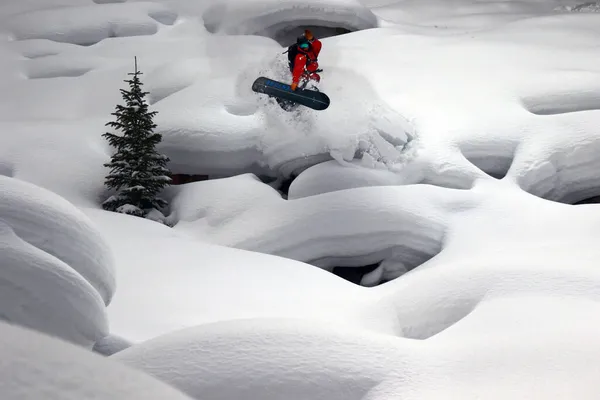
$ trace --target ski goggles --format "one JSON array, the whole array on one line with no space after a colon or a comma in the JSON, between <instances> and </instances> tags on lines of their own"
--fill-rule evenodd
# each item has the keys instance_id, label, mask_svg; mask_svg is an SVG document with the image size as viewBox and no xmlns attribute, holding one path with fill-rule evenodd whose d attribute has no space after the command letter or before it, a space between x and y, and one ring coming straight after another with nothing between
<instances>
[{"instance_id":1,"label":"ski goggles","mask_svg":"<svg viewBox=\"0 0 600 400\"><path fill-rule=\"evenodd\" d=\"M310 45L307 43L302 43L298 46L302 49L308 49Z\"/></svg>"}]
</instances>

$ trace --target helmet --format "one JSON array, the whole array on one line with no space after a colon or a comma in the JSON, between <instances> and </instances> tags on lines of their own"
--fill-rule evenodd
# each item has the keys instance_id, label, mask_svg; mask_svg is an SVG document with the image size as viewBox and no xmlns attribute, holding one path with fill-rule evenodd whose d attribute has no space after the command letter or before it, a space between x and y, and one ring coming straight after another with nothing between
<instances>
[{"instance_id":1,"label":"helmet","mask_svg":"<svg viewBox=\"0 0 600 400\"><path fill-rule=\"evenodd\" d=\"M297 39L297 43L298 47L301 51L308 51L310 47L310 43L309 42L305 37L302 36Z\"/></svg>"}]
</instances>

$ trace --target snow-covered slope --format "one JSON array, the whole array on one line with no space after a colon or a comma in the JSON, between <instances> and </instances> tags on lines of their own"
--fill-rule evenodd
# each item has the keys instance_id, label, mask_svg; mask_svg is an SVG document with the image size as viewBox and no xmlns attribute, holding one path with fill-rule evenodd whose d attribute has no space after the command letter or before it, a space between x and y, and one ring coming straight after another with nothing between
<instances>
[{"instance_id":1,"label":"snow-covered slope","mask_svg":"<svg viewBox=\"0 0 600 400\"><path fill-rule=\"evenodd\" d=\"M17 235L27 242L68 265L89 282L100 295L105 304L109 304L115 289L114 262L111 252L101 235L93 224L82 212L67 201L53 193L17 179L0 175L0 218L15 231Z\"/></svg>"},{"instance_id":2,"label":"snow-covered slope","mask_svg":"<svg viewBox=\"0 0 600 400\"><path fill-rule=\"evenodd\" d=\"M188 397L165 384L142 373L69 344L23 328L0 322L0 385L2 389L2 398L13 400L48 399L78 400L91 398L101 400L154 399L184 400Z\"/></svg>"},{"instance_id":3,"label":"snow-covered slope","mask_svg":"<svg viewBox=\"0 0 600 400\"><path fill-rule=\"evenodd\" d=\"M39 39L46 39L57 42L62 42L88 46L110 37L149 35L156 33L160 24L170 25L177 19L177 14L158 4L150 3L112 4L99 4L53 9L37 10L15 16L10 19L7 28L12 33L15 40Z\"/></svg>"},{"instance_id":4,"label":"snow-covered slope","mask_svg":"<svg viewBox=\"0 0 600 400\"><path fill-rule=\"evenodd\" d=\"M245 397L269 400L285 399L296 400L305 399L307 395L312 399L386 400L391 398L436 399L441 395L454 399L504 399L508 397L563 399L575 395L579 399L594 399L599 387L596 377L600 367L593 355L600 347L596 336L600 333L598 324L587 324L599 310L596 302L574 297L555 300L518 295L513 297L489 299L454 327L426 342L370 333L341 325L316 325L304 320L245 320L220 323L177 332L133 347L116 354L113 358L140 369L180 389L195 399L234 399ZM555 328L557 318L561 320L561 328ZM539 310L550 308L554 312L544 313Z\"/></svg>"},{"instance_id":5,"label":"snow-covered slope","mask_svg":"<svg viewBox=\"0 0 600 400\"><path fill-rule=\"evenodd\" d=\"M108 333L106 313L101 298L88 282L68 266L18 237L10 226L0 220L0 258L3 267L0 284L1 312L2 319L66 339L75 343L89 346Z\"/></svg>"},{"instance_id":6,"label":"snow-covered slope","mask_svg":"<svg viewBox=\"0 0 600 400\"><path fill-rule=\"evenodd\" d=\"M238 178L229 180L215 181L212 185L215 189L219 181L221 198L204 198L200 200L207 205L191 216L190 210L183 209L177 213L190 215L187 221L178 224L176 228L217 244L278 255L314 264L329 269L338 266L356 266L372 264L385 261L393 278L399 276L392 271L405 271L413 268L439 252L444 232L444 222L447 213L459 207L469 208L464 192L425 186L362 188L307 197L291 201L282 200L277 194L271 194L246 210L239 206L240 200L228 207L226 200L233 190L226 188L236 185ZM175 207L184 205L178 197L174 203ZM200 189L208 184L201 182L194 185ZM183 192L189 194L193 187Z\"/></svg>"},{"instance_id":7,"label":"snow-covered slope","mask_svg":"<svg viewBox=\"0 0 600 400\"><path fill-rule=\"evenodd\" d=\"M385 309L373 309L370 305L378 300L379 296L371 296L366 290L309 265L278 257L201 243L162 225L142 219L98 210L85 210L108 240L115 253L119 267L119 288L108 310L112 333L136 344L181 328L231 319L248 318L283 318L291 315L324 323L338 321L389 332L393 330L394 321L387 319Z\"/></svg>"},{"instance_id":8,"label":"snow-covered slope","mask_svg":"<svg viewBox=\"0 0 600 400\"><path fill-rule=\"evenodd\" d=\"M594 399L599 388L596 376L600 368L593 355L600 344L597 339L600 328L596 318L600 277L596 267L600 212L596 206L570 206L546 201L523 192L514 185L482 181L464 195L470 202L459 203L449 217L444 250L427 264L387 284L370 290L375 302L365 295L360 298L368 308L361 316L376 315L380 325L356 324L356 316L334 324L318 324L314 316L288 319L252 319L217 323L188 329L138 344L116 354L114 358L141 369L179 388L197 399L237 399L240 395L268 399L303 399L308 392L315 399L340 399L439 398L441 392L449 398L464 399L519 397L557 399L569 398L574 393L581 399Z\"/></svg>"},{"instance_id":9,"label":"snow-covered slope","mask_svg":"<svg viewBox=\"0 0 600 400\"><path fill-rule=\"evenodd\" d=\"M338 27L354 31L378 27L377 17L366 7L356 0L306 0L302 1L294 0L272 0L257 2L234 0L214 4L203 13L204 22L209 31L231 34L253 34L277 37L280 31L303 25L315 25L334 28Z\"/></svg>"},{"instance_id":10,"label":"snow-covered slope","mask_svg":"<svg viewBox=\"0 0 600 400\"><path fill-rule=\"evenodd\" d=\"M402 24L326 39L320 63L324 67L322 89L332 97L332 107L322 114L304 109L299 115L286 113L249 90L252 80L260 74L286 79L285 57L280 46L264 37L210 35L197 20L160 5L136 3L86 5L87 14L126 28L110 30L112 37L87 47L40 40L15 40L7 49L4 89L19 94L0 107L6 130L17 131L3 147L2 161L17 165L18 177L43 185L80 204L101 192L102 164L109 152L99 135L119 96L116 89L132 66L132 55L137 55L156 109L159 130L165 137L162 150L171 158L174 172L193 174L236 174L242 172L289 175L328 158L349 161L358 155L368 162L399 163L404 166L400 182L425 182L463 187L469 175L477 175L462 155L491 174L502 175L510 167L517 148L542 145L544 154L525 148L524 153L556 158L564 140L577 131L585 148L595 143L592 129L599 117L592 110L598 107L596 75L598 61L592 50L597 44L597 14L552 13L547 16L528 18L475 33L454 30L452 35L439 35L440 28ZM58 16L38 19L33 12L20 15L37 21L30 37L18 32L29 25L7 26L14 38L43 37L65 31L60 24L65 9L47 9L41 12ZM556 198L531 182L540 166L523 159L526 190ZM41 180L38 172L28 172L31 157L46 159L50 177ZM68 153L73 139L82 142L76 146L86 150L58 164L52 155ZM416 135L416 154L401 154L404 142ZM152 19L153 31L137 32L138 17ZM50 131L56 153L44 148L42 155L36 144L47 140ZM77 37L82 37L93 24L69 25ZM105 30L90 30L97 41L106 36ZM52 120L50 124L33 125L31 119ZM61 91L61 102L51 101L55 91ZM582 191L591 190L597 181L589 180ZM475 9L466 8L464 14L476 18ZM14 60L20 54L34 59ZM94 91L93 99L84 94ZM12 79L24 75L30 79Z\"/></svg>"},{"instance_id":11,"label":"snow-covered slope","mask_svg":"<svg viewBox=\"0 0 600 400\"><path fill-rule=\"evenodd\" d=\"M391 336L377 335L335 324L316 325L307 320L297 319L253 319L218 323L176 332L138 345L118 353L111 358L147 372L160 379L177 387L195 399L219 399L258 398L266 400L284 399L297 400L309 398L317 400L359 400L373 387L392 371L404 371L416 369L421 361L411 354L411 343L404 343Z\"/></svg>"},{"instance_id":12,"label":"snow-covered slope","mask_svg":"<svg viewBox=\"0 0 600 400\"><path fill-rule=\"evenodd\" d=\"M600 67L600 14L574 1L369 0L285 1L147 1L32 0L0 3L0 257L0 315L9 320L78 343L143 370L199 399L333 399L538 398L597 398L598 311L600 212L597 205L569 205L600 194ZM102 212L104 164L112 151L101 137L136 55L138 60L166 152L174 172L224 178L169 188L171 228L142 219ZM323 39L321 89L331 97L331 106L324 112L302 109L290 114L249 89L259 74L289 81L282 39L312 25L324 29L346 28L357 32ZM347 282L324 270L366 266L373 270L357 279L364 287ZM120 390L108 377L93 393ZM297 176L286 195L278 192L286 178ZM122 398L151 397L125 390ZM19 338L8 334L4 347ZM280 178L267 186L266 176Z\"/></svg>"},{"instance_id":13,"label":"snow-covered slope","mask_svg":"<svg viewBox=\"0 0 600 400\"><path fill-rule=\"evenodd\" d=\"M113 256L105 241L89 219L79 210L55 194L19 180L0 175L0 278L0 318L32 328L89 347L108 333L105 304L109 304L115 289L114 262Z\"/></svg>"}]
</instances>

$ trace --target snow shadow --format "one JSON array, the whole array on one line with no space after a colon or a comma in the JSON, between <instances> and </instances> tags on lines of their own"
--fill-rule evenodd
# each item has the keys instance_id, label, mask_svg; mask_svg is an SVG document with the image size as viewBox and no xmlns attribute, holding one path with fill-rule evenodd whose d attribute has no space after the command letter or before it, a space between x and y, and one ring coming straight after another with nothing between
<instances>
[{"instance_id":1,"label":"snow shadow","mask_svg":"<svg viewBox=\"0 0 600 400\"><path fill-rule=\"evenodd\" d=\"M592 203L594 197L600 196L600 157L600 139L577 130L576 125L572 125L573 132L570 136L562 135L548 148L545 142L528 142L521 145L516 154L514 164L508 174L522 189L529 193L547 200L568 204L586 203L589 199Z\"/></svg>"},{"instance_id":2,"label":"snow shadow","mask_svg":"<svg viewBox=\"0 0 600 400\"><path fill-rule=\"evenodd\" d=\"M281 2L274 0L269 0L259 3L252 3L244 2L212 5L202 15L206 29L212 33L220 33L234 35L256 35L268 37L275 40L283 46L289 45L306 29L310 29L320 38L329 37L356 31L378 27L378 18L367 8L355 2L344 3L339 1L323 0Z\"/></svg>"},{"instance_id":3,"label":"snow shadow","mask_svg":"<svg viewBox=\"0 0 600 400\"><path fill-rule=\"evenodd\" d=\"M538 97L527 97L522 100L523 107L533 114L544 116L594 110L600 110L600 92L595 91L586 91L571 93L572 92L548 94Z\"/></svg>"},{"instance_id":4,"label":"snow shadow","mask_svg":"<svg viewBox=\"0 0 600 400\"><path fill-rule=\"evenodd\" d=\"M160 25L173 25L178 17L177 13L160 4L152 3L95 4L89 5L43 9L17 15L9 21L7 28L12 34L15 40L46 39L57 42L74 44L84 46L91 46L107 38L146 35L152 35L158 32Z\"/></svg>"},{"instance_id":5,"label":"snow shadow","mask_svg":"<svg viewBox=\"0 0 600 400\"><path fill-rule=\"evenodd\" d=\"M465 158L467 160L476 167L491 177L497 179L501 179L505 177L513 163L518 142L516 141L496 139L463 142L458 144L460 151Z\"/></svg>"},{"instance_id":6,"label":"snow shadow","mask_svg":"<svg viewBox=\"0 0 600 400\"><path fill-rule=\"evenodd\" d=\"M339 267L357 268L377 264L376 270L360 281L365 286L372 286L394 279L426 262L441 251L446 227L446 215L441 198L449 190L426 185L365 187L338 191L291 200L274 199L265 205L254 206L233 218L228 218L227 223L219 226L212 224L209 230L205 230L206 237L216 244L275 255L311 264L330 272ZM243 227L253 226L251 231ZM214 217L207 215L209 221Z\"/></svg>"}]
</instances>

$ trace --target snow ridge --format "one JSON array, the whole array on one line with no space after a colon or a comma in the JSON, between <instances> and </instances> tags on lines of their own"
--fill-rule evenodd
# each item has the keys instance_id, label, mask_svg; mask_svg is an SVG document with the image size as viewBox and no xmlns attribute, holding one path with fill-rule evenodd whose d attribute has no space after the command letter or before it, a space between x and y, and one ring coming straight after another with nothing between
<instances>
[{"instance_id":1,"label":"snow ridge","mask_svg":"<svg viewBox=\"0 0 600 400\"><path fill-rule=\"evenodd\" d=\"M108 323L103 301L96 290L80 275L66 264L19 238L10 227L0 219L0 263L3 267L0 273L0 319L24 326L88 347L108 333Z\"/></svg>"},{"instance_id":2,"label":"snow ridge","mask_svg":"<svg viewBox=\"0 0 600 400\"><path fill-rule=\"evenodd\" d=\"M235 35L263 35L273 37L277 35L277 31L300 25L317 25L331 27L341 27L352 31L373 28L378 26L378 19L370 10L354 0L339 1L335 0L318 1L314 0L304 1L290 0L282 1L269 0L258 3L238 2L231 2L227 5L216 5L206 11L203 15L205 25L209 31Z\"/></svg>"},{"instance_id":3,"label":"snow ridge","mask_svg":"<svg viewBox=\"0 0 600 400\"><path fill-rule=\"evenodd\" d=\"M0 317L111 356L112 360L90 359L48 339L0 325L0 362L9 398L45 398L50 390L77 398L182 398L176 392L138 374L136 379L107 360L136 367L200 400L280 399L355 400L486 398L596 399L599 390L600 284L600 211L596 205L565 205L599 194L600 26L597 13L551 12L570 0L535 1L409 0L212 1L162 0L154 3L63 0L41 3L33 0L0 4L2 25L11 29L0 40L0 119L0 259ZM173 161L173 171L220 178L168 189L175 228L98 209L109 149L100 137L135 54L139 58L164 138L163 149ZM362 31L323 39L321 89L333 99L328 111L284 113L276 103L249 90L258 75L290 80L282 45L307 25ZM367 266L376 269L351 283L323 270ZM275 188L297 174L286 199ZM236 36L229 33L257 33L265 36ZM115 267L120 289L115 293Z\"/></svg>"},{"instance_id":4,"label":"snow ridge","mask_svg":"<svg viewBox=\"0 0 600 400\"><path fill-rule=\"evenodd\" d=\"M105 304L109 304L115 289L114 261L110 250L102 237L90 221L80 210L58 195L20 180L0 175L0 217L14 232L20 238L31 245L59 260L80 274L97 292Z\"/></svg>"},{"instance_id":5,"label":"snow ridge","mask_svg":"<svg viewBox=\"0 0 600 400\"><path fill-rule=\"evenodd\" d=\"M13 400L60 398L66 400L79 400L92 397L97 400L145 399L152 400L191 400L187 396L167 385L149 377L145 374L60 340L20 327L0 322L0 382L3 398Z\"/></svg>"},{"instance_id":6,"label":"snow ridge","mask_svg":"<svg viewBox=\"0 0 600 400\"><path fill-rule=\"evenodd\" d=\"M99 4L87 6L67 7L56 9L39 10L15 16L8 21L8 28L14 36L14 40L41 39L47 39L60 42L89 46L111 37L150 35L157 33L160 24L172 25L177 20L177 14L160 4L149 2L141 2L139 3L115 4Z\"/></svg>"},{"instance_id":7,"label":"snow ridge","mask_svg":"<svg viewBox=\"0 0 600 400\"><path fill-rule=\"evenodd\" d=\"M393 279L423 263L440 252L449 217L456 208L468 209L476 205L466 191L454 190L449 197L448 189L426 185L366 187L341 190L289 200L283 200L279 194L250 175L192 184L179 191L173 201L174 213L171 217L176 229L220 245L271 254L306 262L330 271L337 266L359 266L381 263L378 277L370 285ZM244 200L254 199L254 206L248 207L237 194L238 190L245 193ZM235 191L224 188L236 187Z\"/></svg>"}]
</instances>

